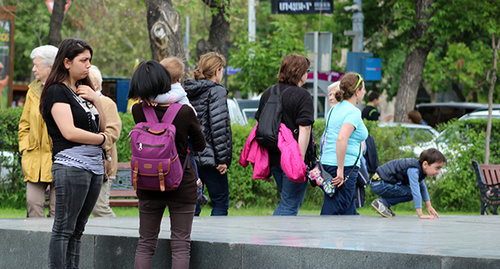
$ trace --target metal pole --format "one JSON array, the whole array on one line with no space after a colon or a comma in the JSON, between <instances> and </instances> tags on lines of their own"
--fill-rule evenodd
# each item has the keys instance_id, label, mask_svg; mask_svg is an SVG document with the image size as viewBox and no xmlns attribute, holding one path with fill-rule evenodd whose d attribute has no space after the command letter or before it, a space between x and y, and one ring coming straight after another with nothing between
<instances>
[{"instance_id":1,"label":"metal pole","mask_svg":"<svg viewBox=\"0 0 500 269\"><path fill-rule=\"evenodd\" d=\"M313 95L314 119L317 119L318 101L318 64L319 58L318 60L319 50L319 32L315 31L317 32L314 32L314 70L313 91Z\"/></svg>"},{"instance_id":2,"label":"metal pole","mask_svg":"<svg viewBox=\"0 0 500 269\"><path fill-rule=\"evenodd\" d=\"M354 5L358 5L359 7L354 13L352 17L353 27L354 36L353 43L353 52L363 52L364 48L363 43L363 33L364 29L363 28L364 16L362 12L362 0L354 0Z\"/></svg>"},{"instance_id":3,"label":"metal pole","mask_svg":"<svg viewBox=\"0 0 500 269\"><path fill-rule=\"evenodd\" d=\"M252 42L255 41L256 35L256 23L255 4L255 0L249 0L248 3L248 42Z\"/></svg>"},{"instance_id":4,"label":"metal pole","mask_svg":"<svg viewBox=\"0 0 500 269\"><path fill-rule=\"evenodd\" d=\"M188 15L186 18L186 22L185 39L185 46L186 62L189 60L189 53L190 55L189 48L189 44L190 26L190 18Z\"/></svg>"}]
</instances>

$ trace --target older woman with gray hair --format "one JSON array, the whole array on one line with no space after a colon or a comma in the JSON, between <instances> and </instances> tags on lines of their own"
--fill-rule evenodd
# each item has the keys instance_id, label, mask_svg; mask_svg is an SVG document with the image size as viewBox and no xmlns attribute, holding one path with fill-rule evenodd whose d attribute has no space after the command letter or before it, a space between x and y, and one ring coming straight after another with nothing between
<instances>
[{"instance_id":1,"label":"older woman with gray hair","mask_svg":"<svg viewBox=\"0 0 500 269\"><path fill-rule=\"evenodd\" d=\"M45 217L45 212L44 207L46 191L50 184L49 212L50 216L54 217L55 197L55 191L53 190L51 169L52 165L52 141L48 133L46 125L39 111L40 97L43 86L48 77L58 50L56 46L46 45L34 49L30 55L34 65L32 69L35 79L28 87L23 113L20 119L18 136L19 140L19 148L22 158L21 162L26 186L26 193L28 217L36 217L40 218Z\"/></svg>"},{"instance_id":2,"label":"older woman with gray hair","mask_svg":"<svg viewBox=\"0 0 500 269\"><path fill-rule=\"evenodd\" d=\"M89 78L99 95L104 108L104 113L106 116L106 127L104 132L108 138L104 149L106 154L105 163L105 172L107 176L105 178L97 201L92 213L95 217L114 217L116 216L109 204L109 200L111 185L112 181L116 178L117 168L117 153L116 142L119 138L121 133L122 123L118 112L116 103L110 98L102 94L102 81L103 81L101 73L97 66L92 65L89 71Z\"/></svg>"}]
</instances>

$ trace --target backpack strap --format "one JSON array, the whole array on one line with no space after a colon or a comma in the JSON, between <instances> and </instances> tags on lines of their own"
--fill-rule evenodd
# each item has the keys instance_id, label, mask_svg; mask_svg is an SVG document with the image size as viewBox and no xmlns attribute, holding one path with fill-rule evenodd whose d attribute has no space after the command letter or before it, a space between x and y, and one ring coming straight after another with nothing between
<instances>
[{"instance_id":1,"label":"backpack strap","mask_svg":"<svg viewBox=\"0 0 500 269\"><path fill-rule=\"evenodd\" d=\"M145 117L147 122L155 123L159 123L158 119L153 107L149 106L146 102L142 102L143 114L144 112Z\"/></svg>"},{"instance_id":2,"label":"backpack strap","mask_svg":"<svg viewBox=\"0 0 500 269\"><path fill-rule=\"evenodd\" d=\"M162 123L166 123L171 124L175 118L177 114L182 107L184 105L177 103L172 103L167 110L164 115L161 121Z\"/></svg>"}]
</instances>

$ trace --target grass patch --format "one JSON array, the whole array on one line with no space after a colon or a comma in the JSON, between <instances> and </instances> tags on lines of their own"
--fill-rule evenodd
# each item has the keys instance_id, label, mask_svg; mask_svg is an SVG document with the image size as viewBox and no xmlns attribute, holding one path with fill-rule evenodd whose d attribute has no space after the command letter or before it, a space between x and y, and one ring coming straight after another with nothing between
<instances>
[{"instance_id":1,"label":"grass patch","mask_svg":"<svg viewBox=\"0 0 500 269\"><path fill-rule=\"evenodd\" d=\"M274 213L275 205L253 205L251 206L242 206L239 208L229 207L229 216L270 216ZM26 218L26 208L14 209L16 208L2 208L0 210L0 218ZM134 207L114 207L113 210L118 217L138 217L139 213L138 208ZM409 203L406 203L397 205L392 208L397 215L416 215L413 205L413 201ZM305 215L319 215L322 207L305 201L298 214ZM367 201L364 207L356 209L360 215L378 215L375 210L371 207L370 203ZM437 212L441 215L478 215L479 212ZM210 216L212 207L208 205L202 207L202 210L200 216ZM166 209L164 215L165 216L169 216L168 209ZM48 213L48 209L46 208L46 216Z\"/></svg>"}]
</instances>

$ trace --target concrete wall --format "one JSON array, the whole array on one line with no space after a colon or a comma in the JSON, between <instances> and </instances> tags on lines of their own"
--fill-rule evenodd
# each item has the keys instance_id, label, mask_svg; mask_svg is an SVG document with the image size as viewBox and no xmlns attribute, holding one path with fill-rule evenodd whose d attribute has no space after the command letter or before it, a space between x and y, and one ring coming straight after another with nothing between
<instances>
[{"instance_id":1,"label":"concrete wall","mask_svg":"<svg viewBox=\"0 0 500 269\"><path fill-rule=\"evenodd\" d=\"M430 255L348 250L333 249L243 244L193 241L192 248L191 268L217 269L236 268L379 268L500 268L500 259L454 257ZM38 232L19 230L0 229L0 268L4 269L15 268L46 268L47 264L48 243L50 236L50 232ZM135 237L100 235L83 235L82 240L80 268L125 269L134 267L134 256L139 238ZM169 268L171 260L168 239L160 239L154 259L152 268Z\"/></svg>"}]
</instances>

